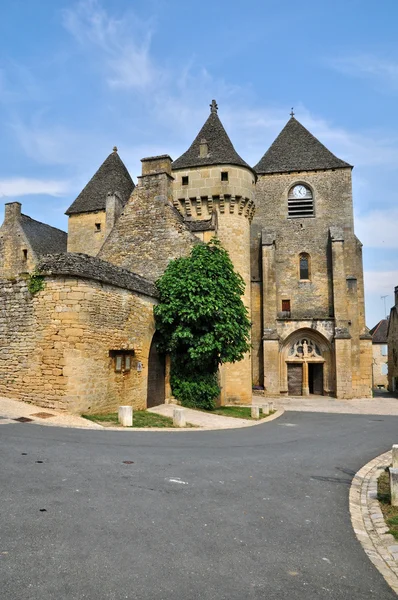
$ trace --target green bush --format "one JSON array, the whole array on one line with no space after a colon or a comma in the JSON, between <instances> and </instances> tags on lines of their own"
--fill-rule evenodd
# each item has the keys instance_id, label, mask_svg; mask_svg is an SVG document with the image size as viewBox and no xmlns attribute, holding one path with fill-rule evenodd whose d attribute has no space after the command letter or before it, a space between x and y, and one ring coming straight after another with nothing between
<instances>
[{"instance_id":1,"label":"green bush","mask_svg":"<svg viewBox=\"0 0 398 600\"><path fill-rule=\"evenodd\" d=\"M178 375L172 369L171 378L171 386L175 397L180 401L183 406L190 408L201 408L207 410L214 410L216 407L216 399L220 393L220 389L217 382L217 378L216 374L208 373L192 375L186 374L183 376Z\"/></svg>"}]
</instances>

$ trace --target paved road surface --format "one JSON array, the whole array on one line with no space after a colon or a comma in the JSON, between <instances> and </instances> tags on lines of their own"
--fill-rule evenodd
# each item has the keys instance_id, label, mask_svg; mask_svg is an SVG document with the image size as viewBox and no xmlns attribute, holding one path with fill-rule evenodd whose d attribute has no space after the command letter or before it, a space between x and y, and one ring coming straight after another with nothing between
<instances>
[{"instance_id":1,"label":"paved road surface","mask_svg":"<svg viewBox=\"0 0 398 600\"><path fill-rule=\"evenodd\" d=\"M398 441L398 417L303 413L288 413L274 422L246 429L211 432L162 433L87 431L44 427L30 424L0 425L0 596L2 600L214 600L297 600L365 600L372 598L391 600L397 598L367 558L352 531L348 509L348 495L351 478L362 465Z\"/></svg>"}]
</instances>

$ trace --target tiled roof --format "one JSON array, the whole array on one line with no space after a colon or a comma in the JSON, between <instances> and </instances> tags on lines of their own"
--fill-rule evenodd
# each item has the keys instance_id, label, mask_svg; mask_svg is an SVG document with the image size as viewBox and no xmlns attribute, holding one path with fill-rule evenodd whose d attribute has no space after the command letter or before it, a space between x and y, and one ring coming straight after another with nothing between
<instances>
[{"instance_id":1,"label":"tiled roof","mask_svg":"<svg viewBox=\"0 0 398 600\"><path fill-rule=\"evenodd\" d=\"M65 213L68 215L105 210L107 194L110 193L118 192L124 205L127 202L135 186L127 169L117 153L116 147L113 152L106 159L85 187Z\"/></svg>"},{"instance_id":2,"label":"tiled roof","mask_svg":"<svg viewBox=\"0 0 398 600\"><path fill-rule=\"evenodd\" d=\"M40 222L33 219L28 216L21 214L20 224L33 250L38 257L52 253L62 253L67 251L67 234L63 231Z\"/></svg>"},{"instance_id":3,"label":"tiled roof","mask_svg":"<svg viewBox=\"0 0 398 600\"><path fill-rule=\"evenodd\" d=\"M348 163L338 158L331 152L298 121L292 116L287 124L267 151L262 158L254 168L257 174L263 174L317 170L345 168L353 168Z\"/></svg>"},{"instance_id":4,"label":"tiled roof","mask_svg":"<svg viewBox=\"0 0 398 600\"><path fill-rule=\"evenodd\" d=\"M373 328L369 332L372 337L372 343L388 344L387 343L388 320L389 319L383 319Z\"/></svg>"},{"instance_id":5,"label":"tiled roof","mask_svg":"<svg viewBox=\"0 0 398 600\"><path fill-rule=\"evenodd\" d=\"M75 253L67 253L45 256L38 265L38 270L43 273L47 274L66 275L77 277L92 279L104 283L153 297L157 297L158 293L155 285L143 277L99 259L85 254Z\"/></svg>"},{"instance_id":6,"label":"tiled roof","mask_svg":"<svg viewBox=\"0 0 398 600\"><path fill-rule=\"evenodd\" d=\"M250 166L238 155L218 116L216 104L214 100L211 106L211 113L207 120L190 147L186 152L172 163L172 170L223 164L227 164L236 165L248 168L252 170ZM200 147L202 142L207 144L208 151L205 156L201 156Z\"/></svg>"}]
</instances>

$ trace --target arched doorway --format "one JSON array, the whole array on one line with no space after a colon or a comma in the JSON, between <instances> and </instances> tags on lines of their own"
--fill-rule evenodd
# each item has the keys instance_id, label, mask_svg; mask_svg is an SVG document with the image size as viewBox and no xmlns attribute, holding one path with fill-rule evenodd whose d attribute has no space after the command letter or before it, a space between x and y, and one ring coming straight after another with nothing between
<instances>
[{"instance_id":1,"label":"arched doorway","mask_svg":"<svg viewBox=\"0 0 398 600\"><path fill-rule=\"evenodd\" d=\"M300 330L295 332L285 340L281 352L281 389L286 390L287 394L293 396L324 395L330 395L334 388L334 375L331 344L318 332L310 330Z\"/></svg>"},{"instance_id":2,"label":"arched doorway","mask_svg":"<svg viewBox=\"0 0 398 600\"><path fill-rule=\"evenodd\" d=\"M147 397L147 409L165 403L165 356L159 353L156 346L158 342L158 335L156 332L153 337L150 349L148 361L148 374Z\"/></svg>"}]
</instances>

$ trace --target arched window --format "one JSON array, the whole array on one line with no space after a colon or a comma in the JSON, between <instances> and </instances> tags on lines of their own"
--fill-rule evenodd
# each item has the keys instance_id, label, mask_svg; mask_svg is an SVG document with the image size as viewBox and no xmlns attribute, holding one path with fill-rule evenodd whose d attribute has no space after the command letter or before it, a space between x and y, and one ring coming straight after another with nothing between
<instances>
[{"instance_id":1,"label":"arched window","mask_svg":"<svg viewBox=\"0 0 398 600\"><path fill-rule=\"evenodd\" d=\"M299 270L300 280L309 280L310 278L310 258L309 254L305 253L301 253L299 256Z\"/></svg>"},{"instance_id":2,"label":"arched window","mask_svg":"<svg viewBox=\"0 0 398 600\"><path fill-rule=\"evenodd\" d=\"M290 190L288 196L288 218L306 218L314 216L314 205L312 192L310 188L302 184L296 184Z\"/></svg>"}]
</instances>

